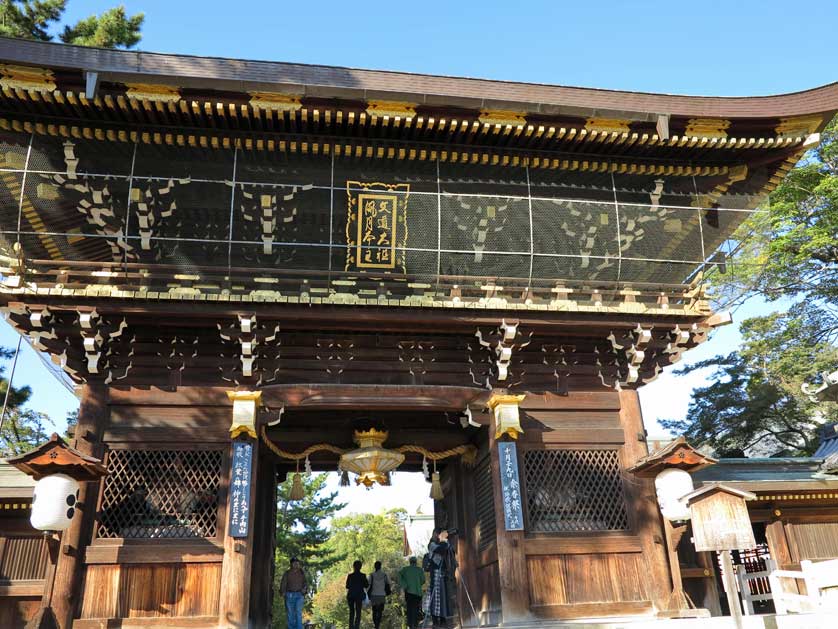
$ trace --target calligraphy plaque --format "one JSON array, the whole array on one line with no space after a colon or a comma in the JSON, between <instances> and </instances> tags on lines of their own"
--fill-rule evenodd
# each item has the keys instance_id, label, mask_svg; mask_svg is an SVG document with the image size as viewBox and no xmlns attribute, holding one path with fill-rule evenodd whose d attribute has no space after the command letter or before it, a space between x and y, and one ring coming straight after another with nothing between
<instances>
[{"instance_id":1,"label":"calligraphy plaque","mask_svg":"<svg viewBox=\"0 0 838 629\"><path fill-rule=\"evenodd\" d=\"M509 531L524 530L521 490L519 480L516 444L512 442L497 442L500 465L501 492L503 501L505 530Z\"/></svg>"},{"instance_id":2,"label":"calligraphy plaque","mask_svg":"<svg viewBox=\"0 0 838 629\"><path fill-rule=\"evenodd\" d=\"M232 462L230 487L228 499L229 525L229 533L231 537L240 538L247 537L249 526L253 444L249 441L234 441Z\"/></svg>"},{"instance_id":3,"label":"calligraphy plaque","mask_svg":"<svg viewBox=\"0 0 838 629\"><path fill-rule=\"evenodd\" d=\"M407 239L407 203L409 191L409 184L366 183L355 181L347 181L348 209L346 228L347 252L345 270L392 270L406 273L405 250Z\"/></svg>"}]
</instances>

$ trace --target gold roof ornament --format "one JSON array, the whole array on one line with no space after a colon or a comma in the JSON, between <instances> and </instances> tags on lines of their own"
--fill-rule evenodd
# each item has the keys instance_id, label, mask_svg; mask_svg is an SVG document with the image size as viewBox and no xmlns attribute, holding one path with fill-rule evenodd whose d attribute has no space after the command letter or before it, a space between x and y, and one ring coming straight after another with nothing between
<instances>
[{"instance_id":1,"label":"gold roof ornament","mask_svg":"<svg viewBox=\"0 0 838 629\"><path fill-rule=\"evenodd\" d=\"M416 104L397 101L368 101L367 106L366 113L371 116L382 118L386 117L410 120L416 115Z\"/></svg>"},{"instance_id":2,"label":"gold roof ornament","mask_svg":"<svg viewBox=\"0 0 838 629\"><path fill-rule=\"evenodd\" d=\"M256 412L258 407L261 402L262 391L227 391L227 396L233 403L233 416L230 431L231 439L235 439L243 434L245 434L255 439L257 438L256 425Z\"/></svg>"},{"instance_id":3,"label":"gold roof ornament","mask_svg":"<svg viewBox=\"0 0 838 629\"><path fill-rule=\"evenodd\" d=\"M524 432L520 425L519 406L520 402L524 400L525 395L493 394L486 405L493 411L495 427L495 440L506 434L515 439Z\"/></svg>"},{"instance_id":4,"label":"gold roof ornament","mask_svg":"<svg viewBox=\"0 0 838 629\"><path fill-rule=\"evenodd\" d=\"M286 95L277 93L261 92L251 92L250 105L255 110L262 110L273 111L281 113L288 112L295 112L302 109L301 96L297 95Z\"/></svg>"},{"instance_id":5,"label":"gold roof ornament","mask_svg":"<svg viewBox=\"0 0 838 629\"><path fill-rule=\"evenodd\" d=\"M376 482L381 485L388 484L388 474L399 467L405 459L405 455L396 451L383 448L383 444L388 436L388 432L371 428L367 431L354 431L354 441L359 447L341 455L339 465L340 469L356 474L356 484L362 484L369 489Z\"/></svg>"},{"instance_id":6,"label":"gold roof ornament","mask_svg":"<svg viewBox=\"0 0 838 629\"><path fill-rule=\"evenodd\" d=\"M707 118L689 118L684 135L690 137L715 138L719 139L728 137L727 129L732 125L730 120Z\"/></svg>"},{"instance_id":7,"label":"gold roof ornament","mask_svg":"<svg viewBox=\"0 0 838 629\"><path fill-rule=\"evenodd\" d=\"M0 64L0 87L6 89L19 89L36 92L51 92L55 90L56 86L52 70L43 68L24 66L5 64Z\"/></svg>"},{"instance_id":8,"label":"gold roof ornament","mask_svg":"<svg viewBox=\"0 0 838 629\"><path fill-rule=\"evenodd\" d=\"M178 88L159 84L141 84L126 84L127 90L126 95L130 98L152 102L171 103L179 102L181 98Z\"/></svg>"},{"instance_id":9,"label":"gold roof ornament","mask_svg":"<svg viewBox=\"0 0 838 629\"><path fill-rule=\"evenodd\" d=\"M596 118L591 117L586 120L585 126L585 130L589 132L595 131L599 133L630 133L630 121L622 119Z\"/></svg>"},{"instance_id":10,"label":"gold roof ornament","mask_svg":"<svg viewBox=\"0 0 838 629\"><path fill-rule=\"evenodd\" d=\"M782 138L793 137L806 137L816 132L823 122L822 116L816 115L789 117L780 118L779 124L775 127L775 131L778 137Z\"/></svg>"},{"instance_id":11,"label":"gold roof ornament","mask_svg":"<svg viewBox=\"0 0 838 629\"><path fill-rule=\"evenodd\" d=\"M526 118L524 114L520 112L504 110L481 110L478 119L481 123L501 127L510 126L514 127L526 125Z\"/></svg>"}]
</instances>

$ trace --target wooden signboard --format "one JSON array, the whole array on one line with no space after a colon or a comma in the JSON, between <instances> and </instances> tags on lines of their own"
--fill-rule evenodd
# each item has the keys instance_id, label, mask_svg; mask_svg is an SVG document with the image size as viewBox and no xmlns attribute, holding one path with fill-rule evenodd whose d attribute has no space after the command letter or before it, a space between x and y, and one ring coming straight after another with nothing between
<instances>
[{"instance_id":1,"label":"wooden signboard","mask_svg":"<svg viewBox=\"0 0 838 629\"><path fill-rule=\"evenodd\" d=\"M499 452L501 488L504 510L504 517L505 531L524 530L522 506L518 468L516 444L512 442L497 442Z\"/></svg>"},{"instance_id":2,"label":"wooden signboard","mask_svg":"<svg viewBox=\"0 0 838 629\"><path fill-rule=\"evenodd\" d=\"M690 509L695 549L699 551L718 551L756 548L752 525L745 501L756 497L752 494L719 484L700 488L684 497Z\"/></svg>"},{"instance_id":3,"label":"wooden signboard","mask_svg":"<svg viewBox=\"0 0 838 629\"><path fill-rule=\"evenodd\" d=\"M229 529L231 537L243 538L248 536L251 492L253 443L246 441L234 441L231 474L229 510Z\"/></svg>"}]
</instances>

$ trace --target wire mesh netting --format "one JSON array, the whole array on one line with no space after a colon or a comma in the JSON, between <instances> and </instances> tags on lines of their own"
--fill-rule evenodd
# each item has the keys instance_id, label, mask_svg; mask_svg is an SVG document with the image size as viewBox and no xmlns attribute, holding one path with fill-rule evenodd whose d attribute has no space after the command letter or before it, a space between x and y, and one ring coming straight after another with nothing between
<instances>
[{"instance_id":1,"label":"wire mesh netting","mask_svg":"<svg viewBox=\"0 0 838 629\"><path fill-rule=\"evenodd\" d=\"M320 276L345 273L438 282L441 277L481 282L486 278L513 278L525 284L541 281L569 281L670 284L688 284L698 271L717 263L716 251L747 217L752 198L717 194L712 207L699 207L710 192L726 180L724 174L705 177L549 170L521 167L411 160L394 160L72 139L11 132L0 135L0 228L5 243L21 242L24 256L34 260L154 265L182 274L196 268L249 269L258 272L304 271Z\"/></svg>"},{"instance_id":2,"label":"wire mesh netting","mask_svg":"<svg viewBox=\"0 0 838 629\"><path fill-rule=\"evenodd\" d=\"M617 450L584 450L547 449L526 451L524 457L525 489L529 531L554 533L625 530L629 528L624 494L620 474L619 456Z\"/></svg>"},{"instance_id":3,"label":"wire mesh netting","mask_svg":"<svg viewBox=\"0 0 838 629\"><path fill-rule=\"evenodd\" d=\"M98 538L210 538L216 536L222 459L221 450L111 450L108 454L109 475L105 477L97 534Z\"/></svg>"}]
</instances>

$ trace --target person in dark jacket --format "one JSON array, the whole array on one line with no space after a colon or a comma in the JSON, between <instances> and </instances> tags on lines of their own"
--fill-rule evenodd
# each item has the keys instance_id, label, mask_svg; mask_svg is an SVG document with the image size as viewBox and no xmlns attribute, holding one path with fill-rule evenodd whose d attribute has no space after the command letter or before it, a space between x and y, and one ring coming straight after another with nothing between
<instances>
[{"instance_id":1,"label":"person in dark jacket","mask_svg":"<svg viewBox=\"0 0 838 629\"><path fill-rule=\"evenodd\" d=\"M347 597L347 601L349 608L349 629L360 629L361 614L363 603L369 584L367 577L361 570L363 564L361 560L356 560L353 564L353 572L348 575L346 581Z\"/></svg>"},{"instance_id":2,"label":"person in dark jacket","mask_svg":"<svg viewBox=\"0 0 838 629\"><path fill-rule=\"evenodd\" d=\"M448 532L443 529L435 529L432 538L428 545L428 552L430 560L430 578L429 593L430 613L433 619L433 625L435 629L447 627L447 619L455 615L456 596L455 573L457 566L453 547L448 540Z\"/></svg>"}]
</instances>

